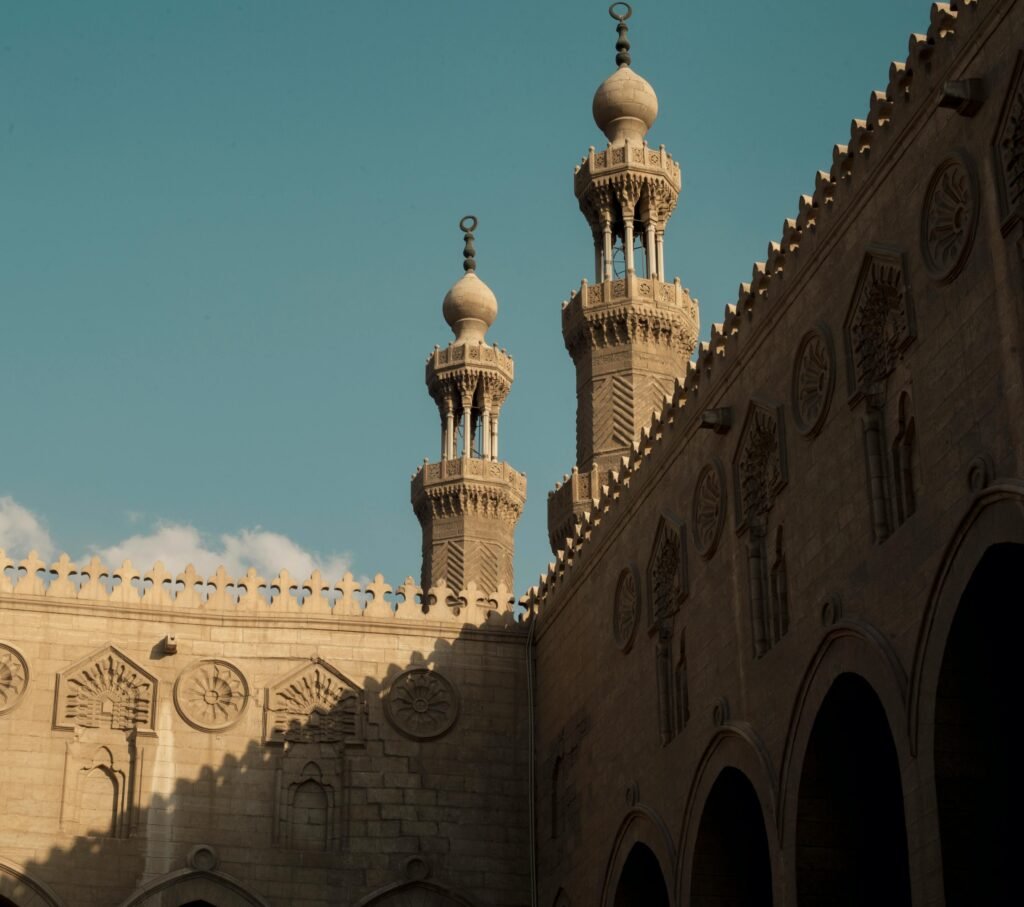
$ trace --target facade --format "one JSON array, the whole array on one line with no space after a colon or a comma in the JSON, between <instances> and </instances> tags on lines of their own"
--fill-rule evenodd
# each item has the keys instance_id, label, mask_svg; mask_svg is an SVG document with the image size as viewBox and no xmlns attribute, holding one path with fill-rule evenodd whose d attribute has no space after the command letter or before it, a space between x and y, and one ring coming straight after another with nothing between
<instances>
[{"instance_id":1,"label":"facade","mask_svg":"<svg viewBox=\"0 0 1024 907\"><path fill-rule=\"evenodd\" d=\"M548 499L553 568L514 606L511 535L526 495L525 478L498 458L498 414L514 378L511 357L485 340L498 304L477 273L471 221L466 221L465 272L443 303L455 339L427 359L427 389L439 408L441 453L413 476L412 503L424 535L421 582L290 577L170 575L164 568L0 560L0 907L375 905L939 905L1012 903L1015 889L1009 732L1020 593L1013 570L1024 551L1024 8L1022 0L934 3L927 34L911 36L909 52L832 160L701 345L694 300L663 272L666 226L680 192L679 166L645 139L658 113L655 90L632 70L625 17L618 22L617 68L595 95L594 118L610 141L578 166L573 187L595 244L594 276L563 306L562 334L577 370L577 464Z\"/></svg>"}]
</instances>

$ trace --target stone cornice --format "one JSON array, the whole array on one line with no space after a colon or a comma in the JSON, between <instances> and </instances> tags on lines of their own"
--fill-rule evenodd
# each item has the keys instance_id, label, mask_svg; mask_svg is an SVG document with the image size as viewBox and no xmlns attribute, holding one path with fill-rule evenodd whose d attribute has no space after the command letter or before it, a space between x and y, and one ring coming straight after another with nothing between
<instances>
[{"instance_id":1,"label":"stone cornice","mask_svg":"<svg viewBox=\"0 0 1024 907\"><path fill-rule=\"evenodd\" d=\"M519 520L526 497L526 477L504 462L459 458L424 464L413 477L411 493L413 507L421 523L428 519L459 516L468 514L490 516L505 520L513 525Z\"/></svg>"}]
</instances>

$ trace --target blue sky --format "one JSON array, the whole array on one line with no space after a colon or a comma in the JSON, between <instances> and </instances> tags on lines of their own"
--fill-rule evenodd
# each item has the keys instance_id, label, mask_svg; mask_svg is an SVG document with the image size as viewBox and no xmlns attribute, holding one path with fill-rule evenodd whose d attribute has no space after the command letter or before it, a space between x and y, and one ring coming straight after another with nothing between
<instances>
[{"instance_id":1,"label":"blue sky","mask_svg":"<svg viewBox=\"0 0 1024 907\"><path fill-rule=\"evenodd\" d=\"M591 236L572 194L572 168L589 146L605 144L589 113L593 91L614 68L614 26L602 2L213 2L5 2L0 2L0 289L4 329L0 373L7 405L0 465L0 546L21 557L29 547L132 558L145 569L154 555L299 572L314 564L397 582L420 571L420 530L409 504L409 476L424 457L438 458L438 417L423 382L426 355L451 336L441 317L442 296L461 273L460 216L477 214L478 272L499 297L499 317L488 336L516 356L517 380L501 416L502 457L529 476L529 499L517 533L517 591L524 591L550 559L545 530L547 493L574 460L574 373L560 336L559 304L592 268ZM638 0L630 26L634 67L659 93L660 114L648 140L665 145L682 166L683 195L666 235L666 269L699 297L704 336L790 216L856 118L866 116L869 91L886 87L889 60L905 58L908 34L927 29L929 5L922 0L665 2Z\"/></svg>"}]
</instances>

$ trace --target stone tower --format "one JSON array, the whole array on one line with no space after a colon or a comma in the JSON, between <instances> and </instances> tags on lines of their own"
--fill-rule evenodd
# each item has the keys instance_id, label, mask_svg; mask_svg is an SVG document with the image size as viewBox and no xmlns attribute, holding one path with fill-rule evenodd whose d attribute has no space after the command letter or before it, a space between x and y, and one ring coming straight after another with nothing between
<instances>
[{"instance_id":1,"label":"stone tower","mask_svg":"<svg viewBox=\"0 0 1024 907\"><path fill-rule=\"evenodd\" d=\"M465 235L464 274L444 297L443 315L456 337L444 348L435 347L426 364L426 383L441 415L441 453L439 463L424 462L412 479L412 504L423 531L422 585L425 590L443 584L457 594L468 588L491 597L501 589L510 594L513 590L514 531L526 497L526 477L498 458L499 413L514 378L514 362L506 351L485 341L485 333L497 316L497 297L477 275L473 233L478 221L469 215L459 223Z\"/></svg>"},{"instance_id":2,"label":"stone tower","mask_svg":"<svg viewBox=\"0 0 1024 907\"><path fill-rule=\"evenodd\" d=\"M568 479L548 495L548 529L552 550L557 552L598 493L605 476L620 463L684 370L696 344L699 323L697 305L678 280L665 281L663 236L681 189L680 167L663 148L650 149L645 138L658 113L658 99L650 84L632 70L625 20L632 14L628 3L614 3L609 12L618 21L617 70L600 85L593 99L593 119L609 140L605 151L592 148L575 170L574 191L595 240L594 284L586 281L562 308L562 334L577 371L577 463Z\"/></svg>"}]
</instances>

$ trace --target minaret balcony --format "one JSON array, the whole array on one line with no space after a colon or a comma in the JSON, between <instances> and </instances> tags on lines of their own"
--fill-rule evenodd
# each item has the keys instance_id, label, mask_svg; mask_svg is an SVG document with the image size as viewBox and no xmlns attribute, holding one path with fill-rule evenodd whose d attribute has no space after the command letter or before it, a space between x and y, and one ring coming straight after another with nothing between
<instances>
[{"instance_id":1,"label":"minaret balcony","mask_svg":"<svg viewBox=\"0 0 1024 907\"><path fill-rule=\"evenodd\" d=\"M620 145L610 145L604 151L597 151L592 147L576 169L574 177L574 191L577 198L581 197L593 182L604 182L609 178L628 173L660 178L678 195L681 188L681 175L680 166L664 148L652 149L645 143L640 145L626 141Z\"/></svg>"},{"instance_id":2,"label":"minaret balcony","mask_svg":"<svg viewBox=\"0 0 1024 907\"><path fill-rule=\"evenodd\" d=\"M428 388L458 374L490 374L510 386L514 379L514 360L504 349L484 343L466 343L452 342L445 348L435 347L426 363L426 380Z\"/></svg>"},{"instance_id":3,"label":"minaret balcony","mask_svg":"<svg viewBox=\"0 0 1024 907\"><path fill-rule=\"evenodd\" d=\"M525 503L527 480L525 475L512 468L508 463L475 457L459 457L431 463L425 461L413 476L411 494L414 509L421 520L426 516L457 516L471 513L510 517L513 523L517 520Z\"/></svg>"}]
</instances>

